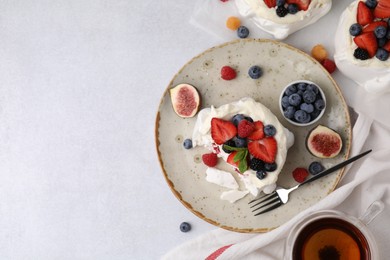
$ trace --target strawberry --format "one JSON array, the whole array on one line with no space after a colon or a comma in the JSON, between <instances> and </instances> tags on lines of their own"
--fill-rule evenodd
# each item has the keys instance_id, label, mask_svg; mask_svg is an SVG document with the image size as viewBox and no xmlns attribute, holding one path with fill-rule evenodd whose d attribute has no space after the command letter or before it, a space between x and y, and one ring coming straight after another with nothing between
<instances>
[{"instance_id":1,"label":"strawberry","mask_svg":"<svg viewBox=\"0 0 390 260\"><path fill-rule=\"evenodd\" d=\"M235 155L236 157L237 151L232 151L234 152L230 153L227 159L227 163L228 163L233 166L237 168L238 168L239 164L238 160L236 163L234 160Z\"/></svg>"},{"instance_id":2,"label":"strawberry","mask_svg":"<svg viewBox=\"0 0 390 260\"><path fill-rule=\"evenodd\" d=\"M388 51L389 53L390 51L390 40L388 41L387 42L382 48Z\"/></svg>"},{"instance_id":3,"label":"strawberry","mask_svg":"<svg viewBox=\"0 0 390 260\"><path fill-rule=\"evenodd\" d=\"M375 56L378 46L376 38L374 33L372 32L368 32L354 37L354 41L357 46L368 51L370 57L371 57Z\"/></svg>"},{"instance_id":4,"label":"strawberry","mask_svg":"<svg viewBox=\"0 0 390 260\"><path fill-rule=\"evenodd\" d=\"M377 21L373 22L369 24L365 27L363 29L362 33L371 32L373 32L376 28L378 26L382 26L387 27L387 23L384 21Z\"/></svg>"},{"instance_id":5,"label":"strawberry","mask_svg":"<svg viewBox=\"0 0 390 260\"><path fill-rule=\"evenodd\" d=\"M285 1L289 4L296 4L299 8L301 10L306 11L308 8L311 2L311 0L287 0Z\"/></svg>"},{"instance_id":6,"label":"strawberry","mask_svg":"<svg viewBox=\"0 0 390 260\"><path fill-rule=\"evenodd\" d=\"M276 7L276 0L264 0L264 3L270 8Z\"/></svg>"},{"instance_id":7,"label":"strawberry","mask_svg":"<svg viewBox=\"0 0 390 260\"><path fill-rule=\"evenodd\" d=\"M236 72L232 67L228 66L223 66L221 69L221 78L225 80L231 80L235 78L236 78Z\"/></svg>"},{"instance_id":8,"label":"strawberry","mask_svg":"<svg viewBox=\"0 0 390 260\"><path fill-rule=\"evenodd\" d=\"M202 160L205 165L209 167L214 167L216 166L218 162L218 158L216 154L214 153L206 153L208 154L203 154L202 156Z\"/></svg>"},{"instance_id":9,"label":"strawberry","mask_svg":"<svg viewBox=\"0 0 390 260\"><path fill-rule=\"evenodd\" d=\"M301 183L308 177L309 173L305 168L299 168L299 167L295 169L292 173L292 175L295 180L296 181L300 183Z\"/></svg>"},{"instance_id":10,"label":"strawberry","mask_svg":"<svg viewBox=\"0 0 390 260\"><path fill-rule=\"evenodd\" d=\"M324 59L321 63L326 70L331 74L332 73L336 70L336 65L334 61L329 59Z\"/></svg>"},{"instance_id":11,"label":"strawberry","mask_svg":"<svg viewBox=\"0 0 390 260\"><path fill-rule=\"evenodd\" d=\"M275 161L275 157L277 152L277 144L276 140L272 137L267 137L257 141L253 141L248 143L248 150L250 154L254 157L259 159L267 163L272 163Z\"/></svg>"},{"instance_id":12,"label":"strawberry","mask_svg":"<svg viewBox=\"0 0 390 260\"><path fill-rule=\"evenodd\" d=\"M378 0L378 3L374 10L374 16L377 18L389 18L390 16L390 0Z\"/></svg>"},{"instance_id":13,"label":"strawberry","mask_svg":"<svg viewBox=\"0 0 390 260\"><path fill-rule=\"evenodd\" d=\"M374 18L374 16L372 10L367 7L364 2L360 1L358 5L357 12L357 21L360 25L364 26L373 22Z\"/></svg>"},{"instance_id":14,"label":"strawberry","mask_svg":"<svg viewBox=\"0 0 390 260\"><path fill-rule=\"evenodd\" d=\"M211 136L215 143L220 145L224 143L234 137L237 133L237 129L235 125L232 122L228 121L218 118L212 118L211 123Z\"/></svg>"},{"instance_id":15,"label":"strawberry","mask_svg":"<svg viewBox=\"0 0 390 260\"><path fill-rule=\"evenodd\" d=\"M237 132L239 137L244 138L248 137L255 129L255 127L253 123L249 121L244 119L239 122Z\"/></svg>"},{"instance_id":16,"label":"strawberry","mask_svg":"<svg viewBox=\"0 0 390 260\"><path fill-rule=\"evenodd\" d=\"M253 133L248 136L248 139L251 140L259 140L263 138L264 138L264 126L262 122L261 121L257 121L255 122L254 123L254 129Z\"/></svg>"}]
</instances>

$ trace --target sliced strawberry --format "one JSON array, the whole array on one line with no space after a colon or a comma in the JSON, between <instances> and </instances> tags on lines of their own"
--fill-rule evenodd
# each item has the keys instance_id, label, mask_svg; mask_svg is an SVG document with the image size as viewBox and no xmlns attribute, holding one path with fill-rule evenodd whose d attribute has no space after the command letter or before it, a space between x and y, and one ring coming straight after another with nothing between
<instances>
[{"instance_id":1,"label":"sliced strawberry","mask_svg":"<svg viewBox=\"0 0 390 260\"><path fill-rule=\"evenodd\" d=\"M388 51L389 53L390 51L390 40L388 41L387 42L382 48Z\"/></svg>"},{"instance_id":2,"label":"sliced strawberry","mask_svg":"<svg viewBox=\"0 0 390 260\"><path fill-rule=\"evenodd\" d=\"M235 162L234 163L234 158L237 153L237 151L232 151L234 152L230 153L227 159L227 163L228 163L233 166L237 168L238 168L239 164L239 161Z\"/></svg>"},{"instance_id":3,"label":"sliced strawberry","mask_svg":"<svg viewBox=\"0 0 390 260\"><path fill-rule=\"evenodd\" d=\"M389 18L390 16L390 0L378 0L378 3L374 10L374 16L377 18Z\"/></svg>"},{"instance_id":4,"label":"sliced strawberry","mask_svg":"<svg viewBox=\"0 0 390 260\"><path fill-rule=\"evenodd\" d=\"M354 40L355 44L359 47L368 51L370 57L371 57L375 56L378 46L376 38L374 33L372 32L367 32L369 33L364 33L355 37Z\"/></svg>"},{"instance_id":5,"label":"sliced strawberry","mask_svg":"<svg viewBox=\"0 0 390 260\"><path fill-rule=\"evenodd\" d=\"M276 0L264 0L264 3L270 8L276 7Z\"/></svg>"},{"instance_id":6,"label":"sliced strawberry","mask_svg":"<svg viewBox=\"0 0 390 260\"><path fill-rule=\"evenodd\" d=\"M277 144L276 140L272 137L267 137L257 141L255 141L248 143L248 149L249 153L253 155L253 157L257 158L267 163L272 163L275 161L275 157L277 152Z\"/></svg>"},{"instance_id":7,"label":"sliced strawberry","mask_svg":"<svg viewBox=\"0 0 390 260\"><path fill-rule=\"evenodd\" d=\"M248 137L249 140L259 140L263 138L264 138L265 134L264 133L264 126L262 122L261 121L257 121L255 122L254 123L254 128L255 128L253 132Z\"/></svg>"},{"instance_id":8,"label":"sliced strawberry","mask_svg":"<svg viewBox=\"0 0 390 260\"><path fill-rule=\"evenodd\" d=\"M373 14L372 10L367 7L364 2L360 1L358 5L357 12L357 21L360 25L364 26L373 22L374 18L374 14Z\"/></svg>"},{"instance_id":9,"label":"sliced strawberry","mask_svg":"<svg viewBox=\"0 0 390 260\"><path fill-rule=\"evenodd\" d=\"M224 143L234 137L237 133L237 129L235 125L232 122L228 121L218 118L212 118L211 123L211 136L215 143L220 145Z\"/></svg>"},{"instance_id":10,"label":"sliced strawberry","mask_svg":"<svg viewBox=\"0 0 390 260\"><path fill-rule=\"evenodd\" d=\"M287 0L286 2L289 4L296 4L300 10L306 11L308 9L311 2L311 0Z\"/></svg>"},{"instance_id":11,"label":"sliced strawberry","mask_svg":"<svg viewBox=\"0 0 390 260\"><path fill-rule=\"evenodd\" d=\"M387 27L387 22L383 21L377 21L373 22L369 24L365 27L363 29L362 33L371 32L372 32L377 28L375 27L382 26Z\"/></svg>"}]
</instances>

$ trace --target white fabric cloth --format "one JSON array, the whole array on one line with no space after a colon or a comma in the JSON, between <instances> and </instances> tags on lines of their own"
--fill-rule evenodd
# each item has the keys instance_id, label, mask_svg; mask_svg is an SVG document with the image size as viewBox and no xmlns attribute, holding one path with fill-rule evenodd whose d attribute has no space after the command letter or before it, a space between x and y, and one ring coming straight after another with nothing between
<instances>
[{"instance_id":1,"label":"white fabric cloth","mask_svg":"<svg viewBox=\"0 0 390 260\"><path fill-rule=\"evenodd\" d=\"M366 210L371 203L377 200L381 200L386 204L385 209L370 225L378 243L382 255L390 255L390 251L384 244L387 233L382 227L388 228L386 216L390 216L390 160L390 151L388 144L384 143L379 150L375 150L367 156L347 167L344 177L336 190L318 203L297 215L292 219L280 227L267 233L257 234L250 234L236 233L221 229L217 229L179 246L166 254L162 259L205 259L221 247L233 244L223 252L217 259L282 259L284 244L289 231L302 217L322 209L337 209L351 215L358 217ZM353 142L351 152L352 156L371 148L364 145L368 136L375 138L378 144L384 140L387 142L390 130L382 125L375 123L373 128L373 121L365 116L360 115L353 129Z\"/></svg>"}]
</instances>

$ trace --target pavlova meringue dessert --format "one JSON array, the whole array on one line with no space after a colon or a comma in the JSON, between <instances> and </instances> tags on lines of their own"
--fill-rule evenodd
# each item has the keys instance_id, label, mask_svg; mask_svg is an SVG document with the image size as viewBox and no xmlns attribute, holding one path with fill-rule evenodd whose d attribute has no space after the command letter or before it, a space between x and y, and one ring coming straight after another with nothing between
<instances>
[{"instance_id":1,"label":"pavlova meringue dessert","mask_svg":"<svg viewBox=\"0 0 390 260\"><path fill-rule=\"evenodd\" d=\"M364 1L356 1L347 7L341 16L335 37L335 52L334 59L340 71L368 91L378 93L390 90L390 61L389 57L390 49L390 0L366 0Z\"/></svg>"},{"instance_id":2,"label":"pavlova meringue dessert","mask_svg":"<svg viewBox=\"0 0 390 260\"><path fill-rule=\"evenodd\" d=\"M206 180L210 182L227 188L227 190L221 194L221 198L233 202L243 197L249 193L256 197L260 191L267 193L272 192L276 186L276 182L285 162L287 155L287 150L294 144L294 135L280 123L276 117L268 108L252 99L247 97L235 102L230 103L217 107L212 106L201 110L198 114L193 132L192 141L193 146L204 146L228 164L230 165L232 170L229 172L221 170L216 167L208 167L206 171L207 176ZM242 184L241 191L238 182Z\"/></svg>"},{"instance_id":3,"label":"pavlova meringue dessert","mask_svg":"<svg viewBox=\"0 0 390 260\"><path fill-rule=\"evenodd\" d=\"M307 26L316 22L330 11L332 4L332 0L236 0L235 2L240 15L251 20L261 29L273 35L277 39L284 39L293 33Z\"/></svg>"}]
</instances>

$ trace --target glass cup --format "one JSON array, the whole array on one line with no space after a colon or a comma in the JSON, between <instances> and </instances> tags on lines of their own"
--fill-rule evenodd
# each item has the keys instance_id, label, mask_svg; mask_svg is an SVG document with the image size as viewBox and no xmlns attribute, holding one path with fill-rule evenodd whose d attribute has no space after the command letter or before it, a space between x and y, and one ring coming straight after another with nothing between
<instances>
[{"instance_id":1,"label":"glass cup","mask_svg":"<svg viewBox=\"0 0 390 260\"><path fill-rule=\"evenodd\" d=\"M379 252L373 236L367 226L384 208L384 204L380 200L373 203L359 219L335 210L325 210L314 213L306 217L294 226L291 230L286 241L284 252L284 260L295 260L320 260L355 259L361 259L363 260L370 259L374 260L379 259Z\"/></svg>"}]
</instances>

